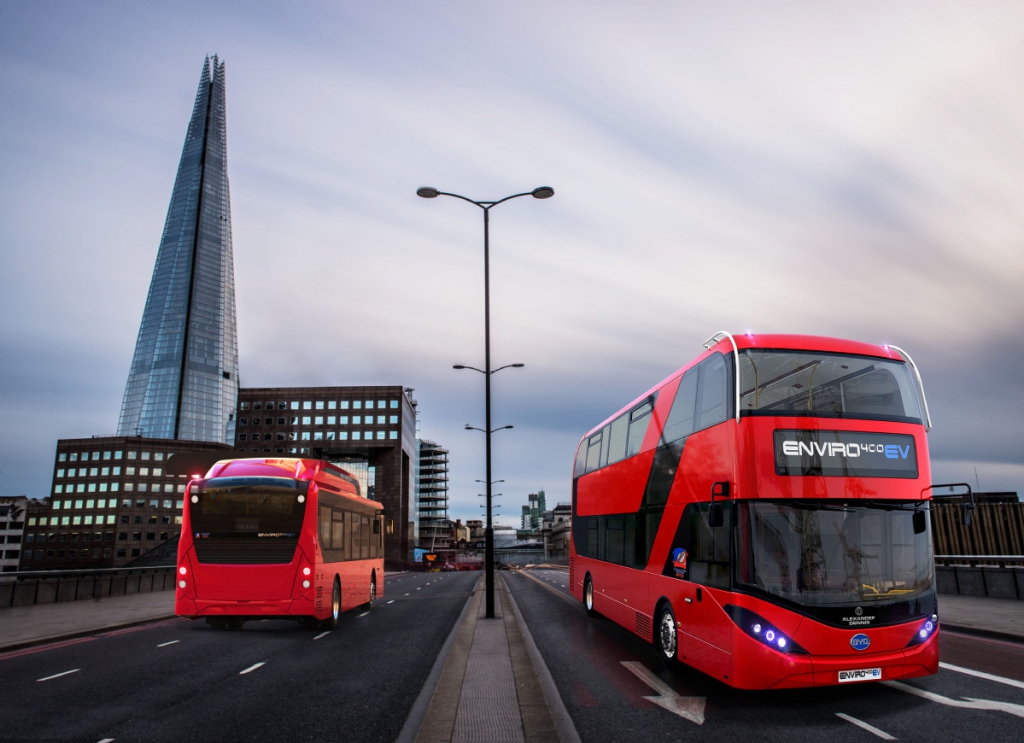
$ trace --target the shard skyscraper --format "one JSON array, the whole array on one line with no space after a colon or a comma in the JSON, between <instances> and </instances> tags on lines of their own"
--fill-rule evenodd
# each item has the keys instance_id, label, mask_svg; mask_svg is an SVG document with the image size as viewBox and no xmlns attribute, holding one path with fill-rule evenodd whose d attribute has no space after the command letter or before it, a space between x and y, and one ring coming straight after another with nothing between
<instances>
[{"instance_id":1,"label":"the shard skyscraper","mask_svg":"<svg viewBox=\"0 0 1024 743\"><path fill-rule=\"evenodd\" d=\"M235 435L234 415L238 393L238 360L229 192L227 172L224 64L216 57L206 58L180 161L123 400L117 435L232 443Z\"/></svg>"}]
</instances>

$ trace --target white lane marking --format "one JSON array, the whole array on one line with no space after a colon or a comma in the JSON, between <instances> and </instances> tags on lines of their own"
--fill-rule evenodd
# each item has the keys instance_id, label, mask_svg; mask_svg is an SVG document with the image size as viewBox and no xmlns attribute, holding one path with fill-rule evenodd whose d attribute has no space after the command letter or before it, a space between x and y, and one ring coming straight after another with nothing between
<instances>
[{"instance_id":1,"label":"white lane marking","mask_svg":"<svg viewBox=\"0 0 1024 743\"><path fill-rule=\"evenodd\" d=\"M561 584L561 587L565 588L566 586L566 584Z\"/></svg>"},{"instance_id":2,"label":"white lane marking","mask_svg":"<svg viewBox=\"0 0 1024 743\"><path fill-rule=\"evenodd\" d=\"M112 743L116 739L110 738L106 738L101 740L97 743Z\"/></svg>"},{"instance_id":3,"label":"white lane marking","mask_svg":"<svg viewBox=\"0 0 1024 743\"><path fill-rule=\"evenodd\" d=\"M391 604L394 603L394 600L391 600L386 603L389 605Z\"/></svg>"},{"instance_id":4,"label":"white lane marking","mask_svg":"<svg viewBox=\"0 0 1024 743\"><path fill-rule=\"evenodd\" d=\"M37 679L37 682L42 682L54 679L75 673L82 669L73 669L68 671L67 671L56 674L43 678Z\"/></svg>"},{"instance_id":5,"label":"white lane marking","mask_svg":"<svg viewBox=\"0 0 1024 743\"><path fill-rule=\"evenodd\" d=\"M159 644L158 643L158 648L164 647L178 643L181 640L174 640Z\"/></svg>"},{"instance_id":6,"label":"white lane marking","mask_svg":"<svg viewBox=\"0 0 1024 743\"><path fill-rule=\"evenodd\" d=\"M244 675L249 673L265 665L265 662L259 662L248 668L240 671L239 675Z\"/></svg>"},{"instance_id":7,"label":"white lane marking","mask_svg":"<svg viewBox=\"0 0 1024 743\"><path fill-rule=\"evenodd\" d=\"M404 594L404 596L408 596L411 594L407 592L407 593Z\"/></svg>"},{"instance_id":8,"label":"white lane marking","mask_svg":"<svg viewBox=\"0 0 1024 743\"><path fill-rule=\"evenodd\" d=\"M922 690L910 685L895 681L883 681L881 683L908 693L951 707L980 710L997 711L1003 711L1016 716L1024 718L1024 705L971 698L966 698L966 701L952 699L935 693Z\"/></svg>"},{"instance_id":9,"label":"white lane marking","mask_svg":"<svg viewBox=\"0 0 1024 743\"><path fill-rule=\"evenodd\" d=\"M683 697L679 695L641 663L633 661L623 661L620 663L654 690L658 692L658 696L644 696L644 698L683 718L700 725L704 723L705 697Z\"/></svg>"},{"instance_id":10,"label":"white lane marking","mask_svg":"<svg viewBox=\"0 0 1024 743\"><path fill-rule=\"evenodd\" d=\"M1024 689L1024 682L1013 679L1004 678L996 675L961 667L943 662L939 662L939 666L944 669L1012 686L1017 688Z\"/></svg>"},{"instance_id":11,"label":"white lane marking","mask_svg":"<svg viewBox=\"0 0 1024 743\"><path fill-rule=\"evenodd\" d=\"M835 713L836 716L861 728L885 740L897 740L895 737L865 722L852 717L843 713Z\"/></svg>"},{"instance_id":12,"label":"white lane marking","mask_svg":"<svg viewBox=\"0 0 1024 743\"><path fill-rule=\"evenodd\" d=\"M355 617L357 618L361 618L369 615L371 613L369 612L365 612Z\"/></svg>"},{"instance_id":13,"label":"white lane marking","mask_svg":"<svg viewBox=\"0 0 1024 743\"><path fill-rule=\"evenodd\" d=\"M421 587L418 587L414 590L421 590Z\"/></svg>"},{"instance_id":14,"label":"white lane marking","mask_svg":"<svg viewBox=\"0 0 1024 743\"><path fill-rule=\"evenodd\" d=\"M330 631L325 631L314 637L313 640L318 640L330 634Z\"/></svg>"}]
</instances>

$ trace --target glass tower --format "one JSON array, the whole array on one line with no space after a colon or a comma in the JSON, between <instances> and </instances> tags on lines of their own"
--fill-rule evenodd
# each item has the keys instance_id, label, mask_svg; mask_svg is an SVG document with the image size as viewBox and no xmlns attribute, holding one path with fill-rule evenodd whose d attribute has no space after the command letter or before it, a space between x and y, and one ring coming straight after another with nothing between
<instances>
[{"instance_id":1,"label":"glass tower","mask_svg":"<svg viewBox=\"0 0 1024 743\"><path fill-rule=\"evenodd\" d=\"M232 443L235 437L234 415L238 394L238 359L229 194L227 172L224 64L215 56L205 61L175 181L123 400L117 435Z\"/></svg>"}]
</instances>

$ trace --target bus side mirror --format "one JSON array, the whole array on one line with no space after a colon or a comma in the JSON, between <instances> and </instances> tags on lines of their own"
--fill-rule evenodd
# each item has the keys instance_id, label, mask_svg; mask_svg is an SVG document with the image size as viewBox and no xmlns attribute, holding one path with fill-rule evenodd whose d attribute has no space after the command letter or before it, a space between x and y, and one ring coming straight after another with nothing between
<instances>
[{"instance_id":1,"label":"bus side mirror","mask_svg":"<svg viewBox=\"0 0 1024 743\"><path fill-rule=\"evenodd\" d=\"M926 515L925 511L915 510L913 514L913 530L915 534L923 534L926 530Z\"/></svg>"}]
</instances>

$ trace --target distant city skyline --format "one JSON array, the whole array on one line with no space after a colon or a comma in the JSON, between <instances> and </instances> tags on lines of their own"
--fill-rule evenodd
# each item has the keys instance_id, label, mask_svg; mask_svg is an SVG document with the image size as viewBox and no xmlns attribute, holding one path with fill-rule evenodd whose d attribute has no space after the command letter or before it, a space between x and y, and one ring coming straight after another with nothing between
<instances>
[{"instance_id":1,"label":"distant city skyline","mask_svg":"<svg viewBox=\"0 0 1024 743\"><path fill-rule=\"evenodd\" d=\"M486 200L549 184L558 194L541 208L520 199L496 209L491 221L492 362L526 364L494 376L494 426L515 425L494 435L494 477L502 480L503 523L515 523L527 495L543 487L551 504L569 500L573 451L584 432L700 353L702 341L717 330L820 334L901 346L920 366L934 425L929 438L935 480L980 482L981 490L1024 490L1024 399L1019 394L1024 345L1023 143L1024 7L1001 3L770 7L755 3L606 5L523 3L498 8L452 1L395 10L385 6L179 3L175 7L58 2L0 5L0 163L6 176L0 187L0 345L0 495L46 496L57 439L113 433L161 238L198 61L215 52L231 66L231 204L242 386L402 385L416 388L422 435L450 449L450 516L465 520L482 514L483 436L462 426L483 424L483 380L451 370L452 364L483 365L482 233L478 210L455 200L426 202L414 194L424 184Z\"/></svg>"}]
</instances>

